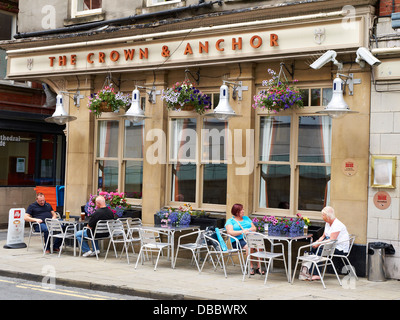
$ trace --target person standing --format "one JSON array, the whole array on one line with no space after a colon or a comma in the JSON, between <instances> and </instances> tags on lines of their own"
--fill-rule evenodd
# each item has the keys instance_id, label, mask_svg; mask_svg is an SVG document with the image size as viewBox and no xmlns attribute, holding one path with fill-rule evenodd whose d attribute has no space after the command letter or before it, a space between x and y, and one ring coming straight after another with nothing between
<instances>
[{"instance_id":1,"label":"person standing","mask_svg":"<svg viewBox=\"0 0 400 320\"><path fill-rule=\"evenodd\" d=\"M81 238L88 237L90 231L94 236L96 227L98 221L103 220L113 220L114 216L113 212L106 205L105 198L102 196L97 196L95 201L96 205L96 210L90 218L87 227L88 229L81 230L76 233L76 238L79 244L82 242L82 247L83 257L96 256L96 250L98 255L100 252L98 245L98 241L96 240L92 243L92 247L93 251L89 248L89 243L81 240L83 239ZM96 237L107 237L108 233L103 234L97 234Z\"/></svg>"},{"instance_id":2,"label":"person standing","mask_svg":"<svg viewBox=\"0 0 400 320\"><path fill-rule=\"evenodd\" d=\"M34 228L35 232L39 232L39 231L43 232L44 240L45 245L46 245L49 234L45 220L46 218L51 219L57 219L57 215L50 204L46 202L44 193L38 193L36 197L36 201L27 207L26 213L23 219L27 222L35 223ZM58 251L61 244L62 240L58 238L54 240L53 251ZM50 253L50 243L48 243L46 249L45 253Z\"/></svg>"}]
</instances>

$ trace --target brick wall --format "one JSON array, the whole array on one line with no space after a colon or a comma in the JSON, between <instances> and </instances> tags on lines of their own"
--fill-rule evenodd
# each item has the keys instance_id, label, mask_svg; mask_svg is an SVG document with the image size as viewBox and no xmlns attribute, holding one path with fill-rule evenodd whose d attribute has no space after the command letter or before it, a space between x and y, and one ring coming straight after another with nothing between
<instances>
[{"instance_id":1,"label":"brick wall","mask_svg":"<svg viewBox=\"0 0 400 320\"><path fill-rule=\"evenodd\" d=\"M389 16L394 12L400 12L400 0L381 0L379 6L379 16ZM394 11L393 8L393 2L394 4Z\"/></svg>"}]
</instances>

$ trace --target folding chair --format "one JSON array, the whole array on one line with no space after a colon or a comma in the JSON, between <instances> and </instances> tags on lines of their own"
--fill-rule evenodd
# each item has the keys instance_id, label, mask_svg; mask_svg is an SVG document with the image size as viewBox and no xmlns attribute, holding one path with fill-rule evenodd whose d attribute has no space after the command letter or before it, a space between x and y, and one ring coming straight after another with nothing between
<instances>
[{"instance_id":1,"label":"folding chair","mask_svg":"<svg viewBox=\"0 0 400 320\"><path fill-rule=\"evenodd\" d=\"M312 266L311 271L311 276L313 273L315 267L321 280L324 289L326 289L325 282L324 284L323 278L324 278L327 265L331 265L341 286L342 284L332 260L332 259L336 245L337 240L326 240L328 241L317 242L313 243L303 246L298 249L298 254L291 283L292 285L296 274L296 270L299 262L311 262ZM310 247L318 243L320 245L321 255L306 255L300 256L300 250ZM324 267L323 273L321 274L318 267L323 265Z\"/></svg>"},{"instance_id":2,"label":"folding chair","mask_svg":"<svg viewBox=\"0 0 400 320\"><path fill-rule=\"evenodd\" d=\"M226 268L224 258L224 256L228 256L228 258L232 258L232 255L237 254L239 261L242 274L243 272L243 258L241 249L228 248L224 251L221 246L218 240L215 239L206 234L204 236L206 240L207 244L207 253L202 265L200 272L202 271L205 264L210 256L215 272L216 266L212 257L214 254L217 259L217 263L221 266L224 271L225 278L227 278ZM227 234L221 233L221 236L225 237L227 243L232 241L230 240L236 241L236 248L240 248L239 242L236 238L231 236ZM233 258L232 261L233 263Z\"/></svg>"},{"instance_id":3,"label":"folding chair","mask_svg":"<svg viewBox=\"0 0 400 320\"><path fill-rule=\"evenodd\" d=\"M54 240L54 238L58 238L62 239L59 252L58 257L60 257L62 250L63 244L65 247L65 239L75 239L74 228L72 225L67 225L69 226L63 227L63 226L59 220L55 219L50 219L48 218L44 220L48 229L49 235L47 239L46 244L44 248L46 248L50 240L50 247L52 251L52 244ZM45 249L43 254L44 255L45 253ZM72 232L70 231L72 228Z\"/></svg>"},{"instance_id":4,"label":"folding chair","mask_svg":"<svg viewBox=\"0 0 400 320\"><path fill-rule=\"evenodd\" d=\"M29 236L28 241L27 250L29 250L29 246L31 237L32 235L34 236L39 235L41 239L41 242L43 250L45 253L44 240L44 236L42 232L40 224L36 222L29 222L30 226ZM37 230L39 231L36 231L35 226L36 225L37 225Z\"/></svg>"},{"instance_id":5,"label":"folding chair","mask_svg":"<svg viewBox=\"0 0 400 320\"><path fill-rule=\"evenodd\" d=\"M283 261L287 279L290 281L288 274L287 266L284 253L284 247L282 243L274 243L270 240L264 237L261 233L252 232L248 233L246 237L249 250L249 254L246 261L245 268L242 281L244 281L246 274L247 268L248 266L250 270L250 262L254 262L256 263L263 262L266 268L265 275L264 285L266 284L268 276L271 263L275 260L279 260ZM271 248L279 246L281 247L281 252L267 252L265 245L265 240L268 240L271 244ZM250 272L248 272L249 278L250 276ZM254 250L254 252L251 251Z\"/></svg>"},{"instance_id":6,"label":"folding chair","mask_svg":"<svg viewBox=\"0 0 400 320\"><path fill-rule=\"evenodd\" d=\"M99 220L96 225L95 231L93 233L92 229L88 228L89 227L84 227L83 230L87 230L87 236L82 236L79 255L81 255L82 247L82 242L85 240L90 240L92 243L92 245L95 245L95 241L110 239L110 236L107 223L108 220ZM97 260L99 259L98 256L98 248L94 247L93 250L95 252Z\"/></svg>"},{"instance_id":7,"label":"folding chair","mask_svg":"<svg viewBox=\"0 0 400 320\"><path fill-rule=\"evenodd\" d=\"M171 248L171 243L158 242L156 238L160 234L164 234L168 236L166 233L156 230L152 229L140 228L139 233L141 241L141 246L139 254L136 262L135 269L137 268L138 263L140 258L142 261L142 266L144 262L143 253L149 253L158 252L157 259L155 264L154 271L156 271L157 266L159 259L161 253L164 248Z\"/></svg>"},{"instance_id":8,"label":"folding chair","mask_svg":"<svg viewBox=\"0 0 400 320\"><path fill-rule=\"evenodd\" d=\"M110 235L110 239L108 247L106 253L104 261L107 259L108 253L112 242L116 257L118 257L116 249L116 244L121 243L123 244L123 246L120 257L122 257L122 254L124 250L126 251L126 255L128 264L129 264L128 245L131 244L133 253L134 253L134 251L131 239L127 237L123 222L119 220L108 220L107 222L108 230Z\"/></svg>"},{"instance_id":9,"label":"folding chair","mask_svg":"<svg viewBox=\"0 0 400 320\"><path fill-rule=\"evenodd\" d=\"M355 269L351 264L348 258L351 252L353 245L355 241L356 235L351 234L350 236L349 243L349 248L348 253L344 255L334 254L333 253L333 258L341 258L342 261L344 265L344 269L348 271L353 275L355 276L356 280L358 280ZM340 242L336 243L339 244Z\"/></svg>"},{"instance_id":10,"label":"folding chair","mask_svg":"<svg viewBox=\"0 0 400 320\"><path fill-rule=\"evenodd\" d=\"M206 252L207 250L207 245L204 236L204 231L200 230L198 231L192 232L181 236L178 238L178 242L174 262L173 268L175 269L176 262L178 255L179 249L190 250L192 253L192 261L194 260L195 263L200 273L200 271L201 271L198 263L200 256L201 252ZM193 236L197 235L195 242L191 243L180 243L183 241L188 237Z\"/></svg>"}]
</instances>

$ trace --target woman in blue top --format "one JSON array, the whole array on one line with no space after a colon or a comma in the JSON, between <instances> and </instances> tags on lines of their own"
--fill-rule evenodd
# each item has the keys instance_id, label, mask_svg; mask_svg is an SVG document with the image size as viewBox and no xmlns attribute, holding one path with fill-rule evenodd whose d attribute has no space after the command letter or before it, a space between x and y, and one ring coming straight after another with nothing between
<instances>
[{"instance_id":1,"label":"woman in blue top","mask_svg":"<svg viewBox=\"0 0 400 320\"><path fill-rule=\"evenodd\" d=\"M246 250L246 254L249 255L247 244L244 237L247 233L256 231L256 227L248 216L244 216L244 210L242 204L234 204L232 207L231 212L233 216L232 218L228 219L225 225L228 234L236 238L239 242L240 248ZM250 269L250 274L254 276L254 271L253 266L251 261ZM260 263L258 263L258 269L255 271L258 273L265 273L262 270L261 272ZM236 248L237 241L232 240L232 247Z\"/></svg>"}]
</instances>

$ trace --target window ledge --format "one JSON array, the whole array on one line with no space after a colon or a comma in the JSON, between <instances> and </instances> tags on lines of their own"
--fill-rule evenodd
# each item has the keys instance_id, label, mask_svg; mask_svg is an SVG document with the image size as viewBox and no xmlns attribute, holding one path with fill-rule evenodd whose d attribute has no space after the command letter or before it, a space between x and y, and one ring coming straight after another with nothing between
<instances>
[{"instance_id":1,"label":"window ledge","mask_svg":"<svg viewBox=\"0 0 400 320\"><path fill-rule=\"evenodd\" d=\"M100 13L102 14L85 15L87 16L78 17L64 20L64 26L69 26L79 24L83 24L92 22L103 21L105 20L105 13Z\"/></svg>"}]
</instances>

